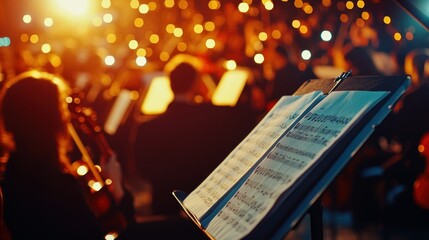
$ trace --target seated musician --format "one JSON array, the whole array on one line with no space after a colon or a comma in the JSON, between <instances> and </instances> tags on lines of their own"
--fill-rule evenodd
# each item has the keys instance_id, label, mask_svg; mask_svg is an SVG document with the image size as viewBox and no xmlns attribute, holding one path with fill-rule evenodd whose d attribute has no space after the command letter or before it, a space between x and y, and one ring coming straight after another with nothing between
<instances>
[{"instance_id":1,"label":"seated musician","mask_svg":"<svg viewBox=\"0 0 429 240\"><path fill-rule=\"evenodd\" d=\"M3 88L0 95L0 117L1 141L9 156L4 178L1 184L4 196L4 219L12 239L104 239L105 234L103 223L95 213L83 191L84 187L80 182L72 167L68 154L74 144L68 130L71 120L66 101L68 90L63 80L50 74L36 71L29 71L9 80ZM112 184L109 188L115 206L128 216L132 215L130 205L132 198L130 194L122 188L122 184ZM111 159L102 170L103 177L112 179L114 183L121 183L121 171L116 159Z\"/></svg>"}]
</instances>

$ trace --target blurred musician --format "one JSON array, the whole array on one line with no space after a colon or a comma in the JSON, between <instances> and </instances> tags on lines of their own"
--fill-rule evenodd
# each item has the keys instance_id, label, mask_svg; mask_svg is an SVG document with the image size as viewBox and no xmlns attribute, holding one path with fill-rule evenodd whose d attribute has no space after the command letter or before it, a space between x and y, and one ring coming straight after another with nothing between
<instances>
[{"instance_id":1,"label":"blurred musician","mask_svg":"<svg viewBox=\"0 0 429 240\"><path fill-rule=\"evenodd\" d=\"M0 95L0 117L1 141L9 156L4 179L1 184L4 196L4 218L12 239L104 239L102 224L97 218L84 195L78 180L71 167L71 162L67 155L72 148L72 141L68 130L71 122L70 115L66 101L68 89L63 80L47 73L35 71L28 71L7 82ZM119 206L125 206L125 202L133 199L123 190L121 184L116 184L111 190L113 198ZM115 158L113 163L105 164L111 166L103 169L104 176L120 183L121 172Z\"/></svg>"}]
</instances>

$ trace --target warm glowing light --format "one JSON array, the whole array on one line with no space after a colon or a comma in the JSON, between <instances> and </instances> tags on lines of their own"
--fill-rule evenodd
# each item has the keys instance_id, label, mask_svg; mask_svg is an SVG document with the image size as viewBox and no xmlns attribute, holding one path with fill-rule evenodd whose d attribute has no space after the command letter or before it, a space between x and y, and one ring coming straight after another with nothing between
<instances>
[{"instance_id":1,"label":"warm glowing light","mask_svg":"<svg viewBox=\"0 0 429 240\"><path fill-rule=\"evenodd\" d=\"M346 4L346 8L350 10L354 8L354 3L351 1L347 1Z\"/></svg>"},{"instance_id":2,"label":"warm glowing light","mask_svg":"<svg viewBox=\"0 0 429 240\"><path fill-rule=\"evenodd\" d=\"M358 18L356 21L356 25L361 28L363 28L365 26L365 22L362 18Z\"/></svg>"},{"instance_id":3,"label":"warm glowing light","mask_svg":"<svg viewBox=\"0 0 429 240\"><path fill-rule=\"evenodd\" d=\"M68 12L74 15L80 16L85 14L88 10L90 1L84 0L56 0L57 6L64 11Z\"/></svg>"},{"instance_id":4,"label":"warm glowing light","mask_svg":"<svg viewBox=\"0 0 429 240\"><path fill-rule=\"evenodd\" d=\"M24 15L22 19L24 23L28 24L29 23L33 20L32 19L31 15L25 14L27 15Z\"/></svg>"},{"instance_id":5,"label":"warm glowing light","mask_svg":"<svg viewBox=\"0 0 429 240\"><path fill-rule=\"evenodd\" d=\"M80 165L77 169L76 171L79 176L83 176L87 174L89 170L87 166L83 165Z\"/></svg>"},{"instance_id":6,"label":"warm glowing light","mask_svg":"<svg viewBox=\"0 0 429 240\"><path fill-rule=\"evenodd\" d=\"M195 33L200 34L202 33L204 29L202 25L200 24L195 24L193 29Z\"/></svg>"},{"instance_id":7,"label":"warm glowing light","mask_svg":"<svg viewBox=\"0 0 429 240\"><path fill-rule=\"evenodd\" d=\"M268 1L264 3L264 5L265 9L269 11L273 9L274 7L274 5L272 1Z\"/></svg>"},{"instance_id":8,"label":"warm glowing light","mask_svg":"<svg viewBox=\"0 0 429 240\"><path fill-rule=\"evenodd\" d=\"M243 13L244 13L248 12L250 7L248 6L250 5L244 2L241 2L238 6L238 10Z\"/></svg>"},{"instance_id":9,"label":"warm glowing light","mask_svg":"<svg viewBox=\"0 0 429 240\"><path fill-rule=\"evenodd\" d=\"M106 23L111 23L113 20L113 15L108 13L107 13L103 15L103 21Z\"/></svg>"},{"instance_id":10,"label":"warm glowing light","mask_svg":"<svg viewBox=\"0 0 429 240\"><path fill-rule=\"evenodd\" d=\"M139 1L137 0L131 0L130 5L131 8L134 9L138 9L140 5Z\"/></svg>"},{"instance_id":11,"label":"warm glowing light","mask_svg":"<svg viewBox=\"0 0 429 240\"><path fill-rule=\"evenodd\" d=\"M110 111L106 121L103 128L105 132L111 135L113 135L116 133L117 129L121 122L123 117L129 106L131 102L130 93L130 91L126 89L122 89L117 96L117 97Z\"/></svg>"},{"instance_id":12,"label":"warm glowing light","mask_svg":"<svg viewBox=\"0 0 429 240\"><path fill-rule=\"evenodd\" d=\"M104 237L105 240L114 240L119 236L118 233L114 232L112 233L110 233L105 236Z\"/></svg>"},{"instance_id":13,"label":"warm glowing light","mask_svg":"<svg viewBox=\"0 0 429 240\"><path fill-rule=\"evenodd\" d=\"M179 42L176 47L177 47L177 50L181 52L185 52L187 49L187 44L184 42Z\"/></svg>"},{"instance_id":14,"label":"warm glowing light","mask_svg":"<svg viewBox=\"0 0 429 240\"><path fill-rule=\"evenodd\" d=\"M215 26L214 22L210 21L207 21L204 26L204 28L208 31L213 31L215 30Z\"/></svg>"},{"instance_id":15,"label":"warm glowing light","mask_svg":"<svg viewBox=\"0 0 429 240\"><path fill-rule=\"evenodd\" d=\"M149 39L152 44L157 44L159 41L160 40L159 35L155 34L151 34L150 38Z\"/></svg>"},{"instance_id":16,"label":"warm glowing light","mask_svg":"<svg viewBox=\"0 0 429 240\"><path fill-rule=\"evenodd\" d=\"M115 61L115 60L114 56L110 55L109 55L104 58L104 62L107 66L111 66L114 65Z\"/></svg>"},{"instance_id":17,"label":"warm glowing light","mask_svg":"<svg viewBox=\"0 0 429 240\"><path fill-rule=\"evenodd\" d=\"M137 48L136 55L139 56L146 56L146 50L143 48L139 48L138 50Z\"/></svg>"},{"instance_id":18,"label":"warm glowing light","mask_svg":"<svg viewBox=\"0 0 429 240\"><path fill-rule=\"evenodd\" d=\"M97 16L93 18L92 21L93 25L97 27L101 26L103 21L102 20L100 17Z\"/></svg>"},{"instance_id":19,"label":"warm glowing light","mask_svg":"<svg viewBox=\"0 0 429 240\"><path fill-rule=\"evenodd\" d=\"M393 37L395 37L393 38L397 41L400 41L402 39L402 35L398 32L396 32Z\"/></svg>"},{"instance_id":20,"label":"warm glowing light","mask_svg":"<svg viewBox=\"0 0 429 240\"><path fill-rule=\"evenodd\" d=\"M178 4L179 8L183 10L188 8L188 2L185 0L180 0Z\"/></svg>"},{"instance_id":21,"label":"warm glowing light","mask_svg":"<svg viewBox=\"0 0 429 240\"><path fill-rule=\"evenodd\" d=\"M39 36L36 34L32 34L30 37L30 42L33 43L33 44L38 42L39 40Z\"/></svg>"},{"instance_id":22,"label":"warm glowing light","mask_svg":"<svg viewBox=\"0 0 429 240\"><path fill-rule=\"evenodd\" d=\"M280 30L275 29L275 30L272 31L271 36L275 39L280 39L282 35Z\"/></svg>"},{"instance_id":23,"label":"warm glowing light","mask_svg":"<svg viewBox=\"0 0 429 240\"><path fill-rule=\"evenodd\" d=\"M303 9L303 11L307 14L311 14L313 12L313 8L310 4L306 4Z\"/></svg>"},{"instance_id":24,"label":"warm glowing light","mask_svg":"<svg viewBox=\"0 0 429 240\"><path fill-rule=\"evenodd\" d=\"M100 182L96 182L92 180L88 182L88 186L94 190L94 191L98 192L103 186Z\"/></svg>"},{"instance_id":25,"label":"warm glowing light","mask_svg":"<svg viewBox=\"0 0 429 240\"><path fill-rule=\"evenodd\" d=\"M130 91L129 96L130 99L133 100L138 100L140 95L138 91L134 90L132 91Z\"/></svg>"},{"instance_id":26,"label":"warm glowing light","mask_svg":"<svg viewBox=\"0 0 429 240\"><path fill-rule=\"evenodd\" d=\"M216 10L220 8L221 7L221 3L217 0L210 0L208 4L209 9L214 10Z\"/></svg>"},{"instance_id":27,"label":"warm glowing light","mask_svg":"<svg viewBox=\"0 0 429 240\"><path fill-rule=\"evenodd\" d=\"M134 40L130 40L132 41L129 41L128 46L130 49L134 50L138 48L138 41Z\"/></svg>"},{"instance_id":28,"label":"warm glowing light","mask_svg":"<svg viewBox=\"0 0 429 240\"><path fill-rule=\"evenodd\" d=\"M216 43L214 39L207 39L205 44L208 49L213 49L215 47Z\"/></svg>"},{"instance_id":29,"label":"warm glowing light","mask_svg":"<svg viewBox=\"0 0 429 240\"><path fill-rule=\"evenodd\" d=\"M116 35L112 33L111 33L106 36L106 40L108 43L112 43L111 44L116 42Z\"/></svg>"},{"instance_id":30,"label":"warm glowing light","mask_svg":"<svg viewBox=\"0 0 429 240\"><path fill-rule=\"evenodd\" d=\"M299 62L297 66L300 71L305 71L307 67L307 64L303 63L305 62L300 62L300 64Z\"/></svg>"},{"instance_id":31,"label":"warm glowing light","mask_svg":"<svg viewBox=\"0 0 429 240\"><path fill-rule=\"evenodd\" d=\"M224 63L224 67L228 70L235 70L237 67L237 65L235 61L233 60L228 60Z\"/></svg>"},{"instance_id":32,"label":"warm glowing light","mask_svg":"<svg viewBox=\"0 0 429 240\"><path fill-rule=\"evenodd\" d=\"M321 39L324 41L330 41L332 39L332 35L330 31L326 30L322 31L321 35Z\"/></svg>"},{"instance_id":33,"label":"warm glowing light","mask_svg":"<svg viewBox=\"0 0 429 240\"><path fill-rule=\"evenodd\" d=\"M53 67L58 67L60 66L62 61L60 56L59 56L55 54L53 56L52 54L49 58L49 61Z\"/></svg>"},{"instance_id":34,"label":"warm glowing light","mask_svg":"<svg viewBox=\"0 0 429 240\"><path fill-rule=\"evenodd\" d=\"M29 41L29 38L28 34L22 34L20 38L21 42L25 43Z\"/></svg>"},{"instance_id":35,"label":"warm glowing light","mask_svg":"<svg viewBox=\"0 0 429 240\"><path fill-rule=\"evenodd\" d=\"M414 34L413 33L408 31L405 36L407 40L412 41L414 38Z\"/></svg>"},{"instance_id":36,"label":"warm glowing light","mask_svg":"<svg viewBox=\"0 0 429 240\"><path fill-rule=\"evenodd\" d=\"M268 38L268 36L266 32L260 32L258 36L259 40L262 41L266 41Z\"/></svg>"},{"instance_id":37,"label":"warm glowing light","mask_svg":"<svg viewBox=\"0 0 429 240\"><path fill-rule=\"evenodd\" d=\"M111 4L110 0L102 0L101 5L102 7L106 9L110 8Z\"/></svg>"},{"instance_id":38,"label":"warm glowing light","mask_svg":"<svg viewBox=\"0 0 429 240\"><path fill-rule=\"evenodd\" d=\"M41 47L41 51L44 53L48 53L51 52L51 48L50 44L45 43L45 45L44 43Z\"/></svg>"},{"instance_id":39,"label":"warm glowing light","mask_svg":"<svg viewBox=\"0 0 429 240\"><path fill-rule=\"evenodd\" d=\"M419 144L421 145L418 145L418 152L423 153L425 150L425 146L423 144Z\"/></svg>"},{"instance_id":40,"label":"warm glowing light","mask_svg":"<svg viewBox=\"0 0 429 240\"><path fill-rule=\"evenodd\" d=\"M156 2L149 2L148 5L150 11L155 11L157 9L157 5Z\"/></svg>"},{"instance_id":41,"label":"warm glowing light","mask_svg":"<svg viewBox=\"0 0 429 240\"><path fill-rule=\"evenodd\" d=\"M294 6L297 8L302 8L303 6L303 1L301 0L295 0L294 2Z\"/></svg>"},{"instance_id":42,"label":"warm glowing light","mask_svg":"<svg viewBox=\"0 0 429 240\"><path fill-rule=\"evenodd\" d=\"M45 18L44 21L44 25L47 27L51 27L53 24L53 19L48 17L49 18Z\"/></svg>"},{"instance_id":43,"label":"warm glowing light","mask_svg":"<svg viewBox=\"0 0 429 240\"><path fill-rule=\"evenodd\" d=\"M302 59L307 60L309 60L310 59L312 55L310 51L308 50L303 50L301 54Z\"/></svg>"},{"instance_id":44,"label":"warm glowing light","mask_svg":"<svg viewBox=\"0 0 429 240\"><path fill-rule=\"evenodd\" d=\"M348 15L344 14L341 14L340 17L340 21L344 23L348 22Z\"/></svg>"},{"instance_id":45,"label":"warm glowing light","mask_svg":"<svg viewBox=\"0 0 429 240\"><path fill-rule=\"evenodd\" d=\"M299 28L300 33L304 34L308 33L308 27L304 25L301 25Z\"/></svg>"},{"instance_id":46,"label":"warm glowing light","mask_svg":"<svg viewBox=\"0 0 429 240\"><path fill-rule=\"evenodd\" d=\"M144 20L141 18L136 18L134 21L134 26L139 28L143 27L144 23Z\"/></svg>"},{"instance_id":47,"label":"warm glowing light","mask_svg":"<svg viewBox=\"0 0 429 240\"><path fill-rule=\"evenodd\" d=\"M160 60L165 62L169 60L170 58L170 54L168 52L164 51L160 53L159 58Z\"/></svg>"},{"instance_id":48,"label":"warm glowing light","mask_svg":"<svg viewBox=\"0 0 429 240\"><path fill-rule=\"evenodd\" d=\"M136 56L136 65L141 67L146 65L147 63L147 61L146 57L142 56L138 56L137 58Z\"/></svg>"},{"instance_id":49,"label":"warm glowing light","mask_svg":"<svg viewBox=\"0 0 429 240\"><path fill-rule=\"evenodd\" d=\"M300 21L298 20L293 20L292 23L292 27L296 28L296 29L300 27L301 25Z\"/></svg>"},{"instance_id":50,"label":"warm glowing light","mask_svg":"<svg viewBox=\"0 0 429 240\"><path fill-rule=\"evenodd\" d=\"M145 114L159 114L165 112L169 103L173 100L174 95L170 87L169 78L166 76L159 76L154 78L153 78L149 86L148 91L144 99L144 101L141 107L141 112Z\"/></svg>"},{"instance_id":51,"label":"warm glowing light","mask_svg":"<svg viewBox=\"0 0 429 240\"><path fill-rule=\"evenodd\" d=\"M363 8L365 7L365 2L362 0L358 0L357 3L357 7L362 9Z\"/></svg>"},{"instance_id":52,"label":"warm glowing light","mask_svg":"<svg viewBox=\"0 0 429 240\"><path fill-rule=\"evenodd\" d=\"M239 69L241 70L233 70L225 72L222 76L220 80L218 85L215 90L212 97L212 104L220 106L235 106L246 84L249 77L249 73L245 70Z\"/></svg>"},{"instance_id":53,"label":"warm glowing light","mask_svg":"<svg viewBox=\"0 0 429 240\"><path fill-rule=\"evenodd\" d=\"M175 3L174 0L165 0L164 3L165 7L170 8L174 7Z\"/></svg>"},{"instance_id":54,"label":"warm glowing light","mask_svg":"<svg viewBox=\"0 0 429 240\"><path fill-rule=\"evenodd\" d=\"M66 98L66 102L69 104L73 102L73 98L69 96L67 97Z\"/></svg>"},{"instance_id":55,"label":"warm glowing light","mask_svg":"<svg viewBox=\"0 0 429 240\"><path fill-rule=\"evenodd\" d=\"M145 14L149 12L149 6L146 4L141 4L139 7L139 11L141 14Z\"/></svg>"},{"instance_id":56,"label":"warm glowing light","mask_svg":"<svg viewBox=\"0 0 429 240\"><path fill-rule=\"evenodd\" d=\"M383 18L383 22L386 24L390 24L391 23L391 19L390 16L386 16Z\"/></svg>"},{"instance_id":57,"label":"warm glowing light","mask_svg":"<svg viewBox=\"0 0 429 240\"><path fill-rule=\"evenodd\" d=\"M364 13L363 11L361 15L362 19L367 20L368 20L370 15L369 14L367 11L364 11Z\"/></svg>"},{"instance_id":58,"label":"warm glowing light","mask_svg":"<svg viewBox=\"0 0 429 240\"><path fill-rule=\"evenodd\" d=\"M175 28L176 28L174 24L167 24L166 28L166 32L169 33L173 33Z\"/></svg>"},{"instance_id":59,"label":"warm glowing light","mask_svg":"<svg viewBox=\"0 0 429 240\"><path fill-rule=\"evenodd\" d=\"M114 182L110 179L108 177L105 181L105 185L109 186L110 185Z\"/></svg>"},{"instance_id":60,"label":"warm glowing light","mask_svg":"<svg viewBox=\"0 0 429 240\"><path fill-rule=\"evenodd\" d=\"M263 63L265 59L264 60L264 55L260 53L256 53L258 54L255 54L254 58L254 62L258 64L262 64Z\"/></svg>"},{"instance_id":61,"label":"warm glowing light","mask_svg":"<svg viewBox=\"0 0 429 240\"><path fill-rule=\"evenodd\" d=\"M322 5L325 7L330 7L332 4L331 0L322 0Z\"/></svg>"},{"instance_id":62,"label":"warm glowing light","mask_svg":"<svg viewBox=\"0 0 429 240\"><path fill-rule=\"evenodd\" d=\"M175 28L173 32L173 35L176 37L182 37L183 35L183 29L181 28Z\"/></svg>"}]
</instances>

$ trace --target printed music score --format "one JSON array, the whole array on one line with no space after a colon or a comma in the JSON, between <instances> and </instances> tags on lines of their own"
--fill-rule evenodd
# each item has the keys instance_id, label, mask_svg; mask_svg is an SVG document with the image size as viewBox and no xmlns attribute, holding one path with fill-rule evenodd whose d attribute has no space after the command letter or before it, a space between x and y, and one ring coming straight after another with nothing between
<instances>
[{"instance_id":1,"label":"printed music score","mask_svg":"<svg viewBox=\"0 0 429 240\"><path fill-rule=\"evenodd\" d=\"M300 116L309 108L320 100L324 95L320 92L315 92L300 96L284 96L249 134L227 157L209 176L202 184L198 187L184 200L187 207L193 210L193 214L200 220L212 206L233 187L255 164L279 138L296 120Z\"/></svg>"},{"instance_id":2,"label":"printed music score","mask_svg":"<svg viewBox=\"0 0 429 240\"><path fill-rule=\"evenodd\" d=\"M315 164L325 152L332 148L335 143L360 117L385 96L387 92L371 92L358 91L354 92L334 92L328 95L293 126L290 130L285 133L266 156L262 160L234 195L209 223L206 230L217 239L239 239L247 235L268 213L274 206L279 197L287 197L288 191L299 178L305 174L306 170Z\"/></svg>"}]
</instances>

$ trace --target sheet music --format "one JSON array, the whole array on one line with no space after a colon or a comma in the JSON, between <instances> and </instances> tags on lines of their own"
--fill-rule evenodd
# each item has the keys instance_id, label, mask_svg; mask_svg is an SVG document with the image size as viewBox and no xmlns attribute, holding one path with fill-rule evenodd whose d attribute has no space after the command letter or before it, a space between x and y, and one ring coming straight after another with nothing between
<instances>
[{"instance_id":1,"label":"sheet music","mask_svg":"<svg viewBox=\"0 0 429 240\"><path fill-rule=\"evenodd\" d=\"M276 145L271 151L260 163L230 201L225 206L213 219L208 225L207 230L215 239L240 239L247 235L264 217L273 207L278 197L284 197L285 191L289 189L292 185L326 150L332 146L339 137L365 113L385 96L387 92L346 91L348 92L332 92L301 119Z\"/></svg>"},{"instance_id":2,"label":"sheet music","mask_svg":"<svg viewBox=\"0 0 429 240\"><path fill-rule=\"evenodd\" d=\"M273 108L252 131L200 185L184 200L185 206L200 220L209 209L242 178L269 149L275 142L308 107L318 102L324 95L320 92L313 92L308 94L300 96L283 96Z\"/></svg>"}]
</instances>

